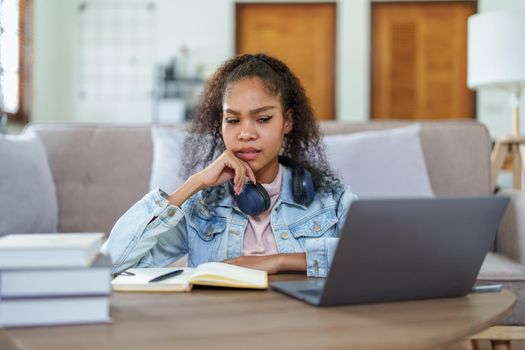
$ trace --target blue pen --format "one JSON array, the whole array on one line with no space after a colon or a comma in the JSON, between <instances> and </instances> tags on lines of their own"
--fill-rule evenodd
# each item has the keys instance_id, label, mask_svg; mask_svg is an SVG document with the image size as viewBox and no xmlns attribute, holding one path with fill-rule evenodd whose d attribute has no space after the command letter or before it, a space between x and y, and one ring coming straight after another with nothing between
<instances>
[{"instance_id":1,"label":"blue pen","mask_svg":"<svg viewBox=\"0 0 525 350\"><path fill-rule=\"evenodd\" d=\"M184 272L184 270L183 269L180 269L173 271L156 277L150 280L148 283L156 282L164 280L168 278L176 276Z\"/></svg>"}]
</instances>

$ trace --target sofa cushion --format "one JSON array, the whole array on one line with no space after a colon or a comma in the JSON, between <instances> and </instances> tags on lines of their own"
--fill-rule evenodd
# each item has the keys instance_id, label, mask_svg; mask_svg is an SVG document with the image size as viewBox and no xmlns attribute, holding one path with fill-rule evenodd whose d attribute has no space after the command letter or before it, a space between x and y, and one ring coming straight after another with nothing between
<instances>
[{"instance_id":1,"label":"sofa cushion","mask_svg":"<svg viewBox=\"0 0 525 350\"><path fill-rule=\"evenodd\" d=\"M429 177L433 192L439 196L455 196L488 195L492 194L490 175L490 163L491 141L486 126L474 120L435 120L431 121L419 121L421 142ZM327 121L320 124L324 135L355 133L374 130L385 130L410 125L411 121L373 120L368 122L354 123Z\"/></svg>"},{"instance_id":2,"label":"sofa cushion","mask_svg":"<svg viewBox=\"0 0 525 350\"><path fill-rule=\"evenodd\" d=\"M419 135L421 128L418 124L388 130L369 131L352 134L340 135L329 135L324 137L328 159L330 163L346 184L351 186L353 192L361 198L382 197L431 197L433 194L424 158Z\"/></svg>"},{"instance_id":3,"label":"sofa cushion","mask_svg":"<svg viewBox=\"0 0 525 350\"><path fill-rule=\"evenodd\" d=\"M520 264L503 255L493 252L489 252L485 258L478 275L477 280L488 280L511 281L525 281L525 265Z\"/></svg>"},{"instance_id":4,"label":"sofa cushion","mask_svg":"<svg viewBox=\"0 0 525 350\"><path fill-rule=\"evenodd\" d=\"M57 231L58 211L55 186L43 144L35 134L28 133L18 136L0 136L0 218L0 235L10 233L48 233Z\"/></svg>"},{"instance_id":5,"label":"sofa cushion","mask_svg":"<svg viewBox=\"0 0 525 350\"><path fill-rule=\"evenodd\" d=\"M109 232L118 218L149 190L152 162L152 142L151 125L126 125L71 123L50 123L31 123L25 130L35 132L44 144L56 187L59 206L59 232ZM490 178L490 139L486 126L474 120L461 121L421 121L421 142L430 179L434 193L441 196L468 195L491 195ZM359 123L353 123L332 121L320 123L323 134L346 134L374 130L383 130L409 125L410 121L374 121ZM184 125L170 126L170 128L184 129Z\"/></svg>"},{"instance_id":6,"label":"sofa cushion","mask_svg":"<svg viewBox=\"0 0 525 350\"><path fill-rule=\"evenodd\" d=\"M153 160L150 181L150 190L160 188L168 193L175 191L184 181L180 173L182 169L182 160L183 144L185 135L184 131L173 128L159 127L152 127L153 156Z\"/></svg>"},{"instance_id":7,"label":"sofa cushion","mask_svg":"<svg viewBox=\"0 0 525 350\"><path fill-rule=\"evenodd\" d=\"M59 206L59 232L109 232L119 217L148 191L148 182L151 172L152 156L151 131L149 126L100 124L96 125L81 124L35 123L26 127L24 132L35 132L44 144L55 183Z\"/></svg>"},{"instance_id":8,"label":"sofa cushion","mask_svg":"<svg viewBox=\"0 0 525 350\"><path fill-rule=\"evenodd\" d=\"M510 202L499 229L496 241L496 247L497 251L522 264L525 264L525 237L523 234L525 231L525 207L525 193L521 191L513 189L505 189L505 190L498 192L498 196L508 197L511 199Z\"/></svg>"},{"instance_id":9,"label":"sofa cushion","mask_svg":"<svg viewBox=\"0 0 525 350\"><path fill-rule=\"evenodd\" d=\"M493 283L502 284L504 289L509 290L515 294L517 301L512 313L499 322L499 324L510 325L525 325L525 266L514 261L500 254L494 253L488 253L483 263L477 279L479 284L491 284Z\"/></svg>"}]
</instances>

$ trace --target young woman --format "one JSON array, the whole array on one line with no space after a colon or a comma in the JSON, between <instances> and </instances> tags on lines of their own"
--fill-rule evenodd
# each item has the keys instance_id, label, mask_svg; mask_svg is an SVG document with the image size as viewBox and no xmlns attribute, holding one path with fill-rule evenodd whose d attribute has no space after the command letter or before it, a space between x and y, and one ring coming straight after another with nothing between
<instances>
[{"instance_id":1,"label":"young woman","mask_svg":"<svg viewBox=\"0 0 525 350\"><path fill-rule=\"evenodd\" d=\"M169 265L188 253L188 266L196 266L207 261L219 261L268 271L273 274L285 271L306 271L309 276L326 276L348 208L355 197L334 175L327 163L320 137L320 131L309 101L298 79L283 62L263 54L245 54L226 61L207 83L186 140L184 165L187 179L175 192L168 194L159 189L148 193L118 220L103 248L112 257L115 273L131 267L156 267Z\"/></svg>"}]
</instances>

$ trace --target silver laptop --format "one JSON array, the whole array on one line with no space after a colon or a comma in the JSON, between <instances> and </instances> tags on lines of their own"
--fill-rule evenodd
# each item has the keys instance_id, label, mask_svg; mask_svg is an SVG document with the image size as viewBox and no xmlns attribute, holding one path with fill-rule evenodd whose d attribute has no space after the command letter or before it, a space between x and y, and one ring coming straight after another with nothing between
<instances>
[{"instance_id":1,"label":"silver laptop","mask_svg":"<svg viewBox=\"0 0 525 350\"><path fill-rule=\"evenodd\" d=\"M497 230L507 207L509 198L488 196L484 197L441 197L435 198L358 200L351 205L327 278L313 278L306 281L284 281L271 283L271 288L314 305L324 306L464 296L471 291L484 258L493 244Z\"/></svg>"}]
</instances>

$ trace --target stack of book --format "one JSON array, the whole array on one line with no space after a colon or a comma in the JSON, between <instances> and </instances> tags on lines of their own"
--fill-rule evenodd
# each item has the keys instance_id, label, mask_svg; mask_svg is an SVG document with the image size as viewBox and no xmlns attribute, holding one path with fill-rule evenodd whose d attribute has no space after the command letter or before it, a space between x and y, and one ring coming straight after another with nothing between
<instances>
[{"instance_id":1,"label":"stack of book","mask_svg":"<svg viewBox=\"0 0 525 350\"><path fill-rule=\"evenodd\" d=\"M0 327L36 326L66 324L109 322L109 299L111 292L111 262L108 256L98 254L104 237L103 233L70 234L62 233L60 234L13 234L0 238Z\"/></svg>"}]
</instances>

